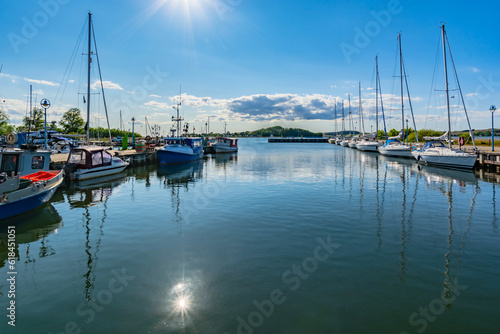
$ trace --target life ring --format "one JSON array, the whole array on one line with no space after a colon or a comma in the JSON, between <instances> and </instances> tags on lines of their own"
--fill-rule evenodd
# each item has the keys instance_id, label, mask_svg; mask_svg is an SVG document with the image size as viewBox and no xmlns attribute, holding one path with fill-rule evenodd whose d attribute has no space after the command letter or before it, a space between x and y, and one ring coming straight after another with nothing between
<instances>
[{"instance_id":1,"label":"life ring","mask_svg":"<svg viewBox=\"0 0 500 334\"><path fill-rule=\"evenodd\" d=\"M6 139L5 139L8 144L13 145L17 143L18 139L18 137L16 133L10 132L6 135Z\"/></svg>"}]
</instances>

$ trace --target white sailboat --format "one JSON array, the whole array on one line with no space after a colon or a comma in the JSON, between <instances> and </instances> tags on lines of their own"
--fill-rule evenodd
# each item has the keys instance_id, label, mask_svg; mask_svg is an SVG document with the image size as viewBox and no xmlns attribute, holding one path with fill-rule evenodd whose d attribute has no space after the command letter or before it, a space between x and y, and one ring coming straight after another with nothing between
<instances>
[{"instance_id":1,"label":"white sailboat","mask_svg":"<svg viewBox=\"0 0 500 334\"><path fill-rule=\"evenodd\" d=\"M376 135L372 134L365 134L364 129L364 124L362 114L362 110L361 89L361 85L359 85L359 106L360 122L361 120L360 126L363 132L363 134L361 138L356 144L356 148L361 151L377 152L379 150L377 150L380 145L380 144L376 139Z\"/></svg>"},{"instance_id":2,"label":"white sailboat","mask_svg":"<svg viewBox=\"0 0 500 334\"><path fill-rule=\"evenodd\" d=\"M70 177L78 180L82 180L110 175L122 172L129 164L117 157L113 157L104 147L95 147L89 146L90 112L90 66L92 62L91 36L93 31L92 20L92 15L89 11L88 41L87 94L87 114L86 137L86 146L71 149L66 165L65 170L70 173ZM107 117L107 110L102 82L102 78L100 78L103 97ZM94 41L95 53L97 57L97 61L100 75L100 68L95 39ZM109 137L111 141L111 134L108 119L108 127Z\"/></svg>"},{"instance_id":3,"label":"white sailboat","mask_svg":"<svg viewBox=\"0 0 500 334\"><path fill-rule=\"evenodd\" d=\"M407 158L413 158L411 151L411 146L401 143L400 139L404 138L404 125L405 121L404 114L404 101L403 78L403 62L401 46L401 35L399 32L398 36L398 40L400 64L400 74L401 96L401 106L402 114L401 112L402 130L398 136L389 138L384 145L378 148L380 154L387 156Z\"/></svg>"},{"instance_id":4,"label":"white sailboat","mask_svg":"<svg viewBox=\"0 0 500 334\"><path fill-rule=\"evenodd\" d=\"M451 126L449 93L448 80L447 63L446 46L448 43L448 47L455 75L456 75L456 72L453 60L449 46L444 24L441 27L443 50L444 65L445 85L447 107L448 123L448 147L442 141L431 141L425 144L422 150L416 150L411 153L419 163L424 163L443 167L472 169L477 161L477 155L474 153L467 153L451 147ZM457 83L469 127L469 133L473 141L475 152L476 148L467 114L463 97L459 82L457 77Z\"/></svg>"}]
</instances>

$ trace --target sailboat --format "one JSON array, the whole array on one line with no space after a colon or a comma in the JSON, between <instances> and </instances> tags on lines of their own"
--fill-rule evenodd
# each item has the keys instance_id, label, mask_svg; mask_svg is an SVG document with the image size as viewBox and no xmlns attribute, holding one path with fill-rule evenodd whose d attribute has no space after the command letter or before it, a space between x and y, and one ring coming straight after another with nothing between
<instances>
[{"instance_id":1,"label":"sailboat","mask_svg":"<svg viewBox=\"0 0 500 334\"><path fill-rule=\"evenodd\" d=\"M472 169L477 161L477 155L474 153L467 153L451 147L451 124L448 79L446 45L447 45L457 81L458 87L469 127L469 133L473 141L475 152L476 148L462 93L456 72L447 37L444 24L441 27L443 50L445 85L447 107L448 125L448 141L448 147L441 141L434 140L426 143L422 149L413 151L412 154L419 163L431 164L443 167L454 168Z\"/></svg>"},{"instance_id":2,"label":"sailboat","mask_svg":"<svg viewBox=\"0 0 500 334\"><path fill-rule=\"evenodd\" d=\"M113 157L107 150L101 147L95 147L89 146L90 110L90 66L92 62L91 36L93 32L92 19L92 15L89 11L88 39L87 84L87 105L86 146L71 149L66 165L65 170L70 173L70 177L78 180L82 180L110 175L122 172L129 164L117 157ZM102 81L102 77L100 76L101 87L103 96L106 113L107 118L107 112ZM97 55L97 50L96 43L94 38L95 53L97 57L97 61L100 75L100 70L99 59ZM111 135L108 118L108 130L111 141Z\"/></svg>"},{"instance_id":3,"label":"sailboat","mask_svg":"<svg viewBox=\"0 0 500 334\"><path fill-rule=\"evenodd\" d=\"M182 163L198 160L203 158L203 145L202 138L187 137L188 127L187 122L184 129L186 136L181 136L180 134L182 118L179 115L181 102L180 98L182 94L179 98L179 103L172 108L176 109L177 114L176 118L172 117L172 119L176 124L176 129L171 130L172 134L171 137L167 137L165 145L157 150L157 158L159 163L163 165L165 164ZM177 132L177 136L173 135Z\"/></svg>"},{"instance_id":4,"label":"sailboat","mask_svg":"<svg viewBox=\"0 0 500 334\"><path fill-rule=\"evenodd\" d=\"M397 136L393 137L389 137L385 144L378 148L380 154L387 156L407 158L412 158L411 147L402 143L399 139L404 138L404 125L405 121L404 114L404 101L403 78L403 62L401 44L401 32L398 35L399 56L400 60L399 62L400 72L401 96L401 117L402 125L401 132Z\"/></svg>"},{"instance_id":5,"label":"sailboat","mask_svg":"<svg viewBox=\"0 0 500 334\"><path fill-rule=\"evenodd\" d=\"M361 140L357 142L356 146L358 150L363 151L376 152L379 150L377 150L380 145L380 144L376 139L376 134L365 134L364 129L364 125L362 116L361 97L361 85L359 85L359 104L360 122L361 120L360 126L362 130L363 134Z\"/></svg>"}]
</instances>

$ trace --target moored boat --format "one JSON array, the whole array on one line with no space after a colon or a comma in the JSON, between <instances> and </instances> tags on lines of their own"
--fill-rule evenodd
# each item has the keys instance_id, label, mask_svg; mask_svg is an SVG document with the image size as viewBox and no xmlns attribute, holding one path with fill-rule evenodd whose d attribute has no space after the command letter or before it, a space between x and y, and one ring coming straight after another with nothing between
<instances>
[{"instance_id":1,"label":"moored boat","mask_svg":"<svg viewBox=\"0 0 500 334\"><path fill-rule=\"evenodd\" d=\"M84 146L82 147L72 149L68 158L65 169L70 174L70 178L74 178L76 180L83 180L110 175L122 172L129 164L129 163L122 160L120 158L114 157L105 149L101 147Z\"/></svg>"},{"instance_id":2,"label":"moored boat","mask_svg":"<svg viewBox=\"0 0 500 334\"><path fill-rule=\"evenodd\" d=\"M212 143L211 146L213 149L215 153L230 153L237 152L238 150L238 139L234 138L224 137L219 137L218 139L217 137L215 143Z\"/></svg>"}]
</instances>

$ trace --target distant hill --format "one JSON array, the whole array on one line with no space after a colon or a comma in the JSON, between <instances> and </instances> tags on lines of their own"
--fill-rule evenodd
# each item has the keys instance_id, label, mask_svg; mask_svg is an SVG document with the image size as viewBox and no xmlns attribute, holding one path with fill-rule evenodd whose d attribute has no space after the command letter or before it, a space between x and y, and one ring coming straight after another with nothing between
<instances>
[{"instance_id":1,"label":"distant hill","mask_svg":"<svg viewBox=\"0 0 500 334\"><path fill-rule=\"evenodd\" d=\"M233 135L240 136L268 137L317 137L321 137L324 135L320 132L316 133L303 129L297 128L284 128L280 126L276 126L272 127L266 128L253 131L248 131L237 133L233 133Z\"/></svg>"}]
</instances>

